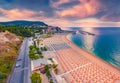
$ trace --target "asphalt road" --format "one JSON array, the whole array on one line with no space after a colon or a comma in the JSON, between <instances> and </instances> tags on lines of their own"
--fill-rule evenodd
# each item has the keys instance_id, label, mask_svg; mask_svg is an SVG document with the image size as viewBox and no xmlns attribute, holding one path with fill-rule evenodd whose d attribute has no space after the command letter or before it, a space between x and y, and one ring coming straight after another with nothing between
<instances>
[{"instance_id":1,"label":"asphalt road","mask_svg":"<svg viewBox=\"0 0 120 83\"><path fill-rule=\"evenodd\" d=\"M10 78L9 83L31 83L30 78L31 71L31 67L30 64L31 66L30 61L28 54L29 52L29 38L26 38L23 42L21 46L18 58L16 61L15 66L11 75L10 74ZM18 66L19 67L16 67L16 63Z\"/></svg>"}]
</instances>

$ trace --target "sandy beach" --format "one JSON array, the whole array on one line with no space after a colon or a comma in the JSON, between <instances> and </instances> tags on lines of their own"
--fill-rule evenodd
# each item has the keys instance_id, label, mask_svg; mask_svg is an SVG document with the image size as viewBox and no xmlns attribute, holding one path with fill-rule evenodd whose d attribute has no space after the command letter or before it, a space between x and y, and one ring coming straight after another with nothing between
<instances>
[{"instance_id":1,"label":"sandy beach","mask_svg":"<svg viewBox=\"0 0 120 83\"><path fill-rule=\"evenodd\" d=\"M92 61L102 66L103 64L105 68L109 69L109 68L114 70L116 73L116 74L120 75L120 70L112 65L108 63L103 60L102 60L91 53L88 52L82 49L74 44L66 37L68 35L64 35L66 36L63 36L63 40L68 44L74 49L78 51L76 52L80 52L79 53L87 58Z\"/></svg>"},{"instance_id":2,"label":"sandy beach","mask_svg":"<svg viewBox=\"0 0 120 83\"><path fill-rule=\"evenodd\" d=\"M58 64L59 71L57 75L55 76L59 76L65 79L67 83L120 83L120 70L116 68L108 63L100 59L94 55L90 53L87 52L74 44L65 37L68 35L64 34L60 35L62 34L57 34L53 36L53 37L45 39L44 42L45 45L49 47L51 52L54 51L54 53L57 55L53 57L58 61L59 66Z\"/></svg>"}]
</instances>

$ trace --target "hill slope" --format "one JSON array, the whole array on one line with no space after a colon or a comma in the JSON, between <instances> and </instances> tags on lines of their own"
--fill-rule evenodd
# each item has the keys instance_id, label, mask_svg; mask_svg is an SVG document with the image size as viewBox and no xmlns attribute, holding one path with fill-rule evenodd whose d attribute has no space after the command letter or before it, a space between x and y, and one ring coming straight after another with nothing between
<instances>
[{"instance_id":1,"label":"hill slope","mask_svg":"<svg viewBox=\"0 0 120 83\"><path fill-rule=\"evenodd\" d=\"M0 50L0 55L11 52L13 52L13 49L16 49L17 46L21 43L22 38L20 36L16 36L16 35L7 31L3 32L0 32L0 47L1 45ZM8 50L9 50L9 51L8 52ZM15 47L15 48L14 48L14 47Z\"/></svg>"},{"instance_id":2,"label":"hill slope","mask_svg":"<svg viewBox=\"0 0 120 83\"><path fill-rule=\"evenodd\" d=\"M6 79L10 72L15 61L15 59L17 56L17 54L19 50L19 48L22 42L23 38L12 33L7 31L3 32L0 32L0 83L6 83Z\"/></svg>"}]
</instances>

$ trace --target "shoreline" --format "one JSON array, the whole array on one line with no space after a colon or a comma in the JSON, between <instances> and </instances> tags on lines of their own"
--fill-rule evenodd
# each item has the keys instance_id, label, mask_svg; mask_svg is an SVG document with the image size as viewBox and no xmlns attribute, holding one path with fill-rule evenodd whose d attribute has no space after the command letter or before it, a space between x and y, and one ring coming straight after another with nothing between
<instances>
[{"instance_id":1,"label":"shoreline","mask_svg":"<svg viewBox=\"0 0 120 83\"><path fill-rule=\"evenodd\" d=\"M63 35L62 38L64 42L65 42L70 46L72 46L70 47L74 49L72 50L74 50L80 54L88 59L94 63L97 64L103 68L104 68L113 72L119 76L120 76L120 70L111 64L99 58L93 54L88 52L85 50L76 45L71 41L67 38L68 33L67 35Z\"/></svg>"},{"instance_id":2,"label":"shoreline","mask_svg":"<svg viewBox=\"0 0 120 83\"><path fill-rule=\"evenodd\" d=\"M116 83L114 82L119 83L120 81L120 70L119 70L113 66L97 57L98 56L93 55L93 54L86 51L77 46L69 40L69 36L67 39L67 35L70 33L65 33L61 34L56 34L53 36L44 40L43 43L47 46L50 53L50 56L46 55L45 57L49 58L50 57L55 58L58 63L58 64L57 68L59 69L58 73L54 75L58 83L63 83L64 80L65 82L66 83Z\"/></svg>"}]
</instances>

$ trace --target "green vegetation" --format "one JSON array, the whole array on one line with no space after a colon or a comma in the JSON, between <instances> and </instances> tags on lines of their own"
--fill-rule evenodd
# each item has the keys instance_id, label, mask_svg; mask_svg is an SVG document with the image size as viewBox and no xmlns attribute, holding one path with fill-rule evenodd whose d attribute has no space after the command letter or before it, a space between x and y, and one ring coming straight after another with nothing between
<instances>
[{"instance_id":1,"label":"green vegetation","mask_svg":"<svg viewBox=\"0 0 120 83\"><path fill-rule=\"evenodd\" d=\"M52 67L55 68L57 67L57 63L56 65L52 58L49 58L49 61L50 59L52 63Z\"/></svg>"},{"instance_id":2,"label":"green vegetation","mask_svg":"<svg viewBox=\"0 0 120 83\"><path fill-rule=\"evenodd\" d=\"M13 25L9 26L1 26L0 24L0 31L4 31L2 32L6 31L6 30L19 36L26 37L35 36L35 32L36 34L37 32L41 34L43 34L43 33L42 29L44 28L39 27L33 28L35 27L30 27L16 26L11 26Z\"/></svg>"},{"instance_id":3,"label":"green vegetation","mask_svg":"<svg viewBox=\"0 0 120 83\"><path fill-rule=\"evenodd\" d=\"M31 29L27 29L21 26L0 26L0 31L4 31L2 32L6 31L6 30L19 36L25 37L29 37L33 35L33 30Z\"/></svg>"},{"instance_id":4,"label":"green vegetation","mask_svg":"<svg viewBox=\"0 0 120 83\"><path fill-rule=\"evenodd\" d=\"M7 75L3 73L0 73L0 83L5 83L5 79L7 78Z\"/></svg>"},{"instance_id":5,"label":"green vegetation","mask_svg":"<svg viewBox=\"0 0 120 83\"><path fill-rule=\"evenodd\" d=\"M49 65L45 65L45 68L44 66L46 73L47 78L48 76L49 82L50 83L54 83L52 79L51 78L50 70L50 66ZM56 72L58 72L58 69L55 69Z\"/></svg>"},{"instance_id":6,"label":"green vegetation","mask_svg":"<svg viewBox=\"0 0 120 83\"><path fill-rule=\"evenodd\" d=\"M59 68L55 68L54 71L56 74L57 74L59 70L57 69Z\"/></svg>"},{"instance_id":7,"label":"green vegetation","mask_svg":"<svg viewBox=\"0 0 120 83\"><path fill-rule=\"evenodd\" d=\"M52 67L53 68L55 73L57 74L59 70L57 67L57 64L55 64L54 60L51 58L48 59L51 60L52 64L53 62Z\"/></svg>"},{"instance_id":8,"label":"green vegetation","mask_svg":"<svg viewBox=\"0 0 120 83\"><path fill-rule=\"evenodd\" d=\"M31 82L34 83L42 83L42 79L40 75L41 74L35 73L33 73L30 78L31 78Z\"/></svg>"},{"instance_id":9,"label":"green vegetation","mask_svg":"<svg viewBox=\"0 0 120 83\"><path fill-rule=\"evenodd\" d=\"M17 45L10 44L8 43L8 44L6 44L9 47L10 51L8 52L6 50L4 54L0 54L0 83L5 83L6 79L11 71L16 58L17 57L18 49L19 49L21 42L19 42ZM18 45L18 46L17 45ZM3 50L4 51L4 50ZM1 52L1 51L0 52Z\"/></svg>"},{"instance_id":10,"label":"green vegetation","mask_svg":"<svg viewBox=\"0 0 120 83\"><path fill-rule=\"evenodd\" d=\"M51 78L50 83L54 83L52 79Z\"/></svg>"},{"instance_id":11,"label":"green vegetation","mask_svg":"<svg viewBox=\"0 0 120 83\"><path fill-rule=\"evenodd\" d=\"M47 51L47 49L48 48L44 47L44 51Z\"/></svg>"},{"instance_id":12,"label":"green vegetation","mask_svg":"<svg viewBox=\"0 0 120 83\"><path fill-rule=\"evenodd\" d=\"M57 74L59 70L57 67L57 66L54 62L52 65L52 69L53 68L55 73Z\"/></svg>"},{"instance_id":13,"label":"green vegetation","mask_svg":"<svg viewBox=\"0 0 120 83\"><path fill-rule=\"evenodd\" d=\"M29 56L32 60L35 59L43 58L42 53L39 48L33 45L32 45L28 48L30 48L29 55Z\"/></svg>"},{"instance_id":14,"label":"green vegetation","mask_svg":"<svg viewBox=\"0 0 120 83\"><path fill-rule=\"evenodd\" d=\"M17 43L16 45L10 44L12 43L7 43L6 46L8 47L5 47L9 49L12 51L8 52L5 50L0 50L0 52L5 52L4 54L0 54L0 83L4 83L6 82L6 78L7 78L10 72L11 71L16 58L17 58L17 54L19 50L19 48L21 44L21 42ZM22 38L27 37L33 36L34 37L37 32L41 34L43 34L42 28L43 29L45 29L40 27L34 28L33 26L29 27L17 26L10 25L12 26L4 26L0 25L0 32L3 32L8 31L15 34L22 37L21 38L22 41ZM38 48L34 46L30 46L29 56L32 60L33 59L43 58L42 53L39 48ZM34 83L36 83L35 81ZM39 41L38 42L39 44Z\"/></svg>"},{"instance_id":15,"label":"green vegetation","mask_svg":"<svg viewBox=\"0 0 120 83\"><path fill-rule=\"evenodd\" d=\"M47 49L44 45L44 47L41 47L42 52L43 51L47 51Z\"/></svg>"},{"instance_id":16,"label":"green vegetation","mask_svg":"<svg viewBox=\"0 0 120 83\"><path fill-rule=\"evenodd\" d=\"M48 76L49 79L50 76L50 70L48 69L50 69L49 65L47 65L45 66L46 76Z\"/></svg>"},{"instance_id":17,"label":"green vegetation","mask_svg":"<svg viewBox=\"0 0 120 83\"><path fill-rule=\"evenodd\" d=\"M53 68L56 68L57 66L54 62L52 65Z\"/></svg>"},{"instance_id":18,"label":"green vegetation","mask_svg":"<svg viewBox=\"0 0 120 83\"><path fill-rule=\"evenodd\" d=\"M50 65L45 65L45 71L48 71L50 67L48 66Z\"/></svg>"}]
</instances>

